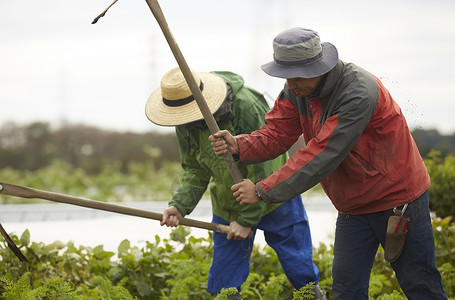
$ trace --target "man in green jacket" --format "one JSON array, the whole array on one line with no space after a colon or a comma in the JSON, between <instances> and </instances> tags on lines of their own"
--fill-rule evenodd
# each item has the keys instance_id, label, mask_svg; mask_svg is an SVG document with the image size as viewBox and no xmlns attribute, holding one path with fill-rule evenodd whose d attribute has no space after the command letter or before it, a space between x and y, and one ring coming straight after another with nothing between
<instances>
[{"instance_id":1,"label":"man in green jacket","mask_svg":"<svg viewBox=\"0 0 455 300\"><path fill-rule=\"evenodd\" d=\"M153 123L164 126L176 126L176 131L184 173L181 184L163 214L161 225L174 227L179 225L178 217L186 216L192 212L205 192L209 187L213 214L212 222L229 225L231 229L228 235L214 232L213 259L209 272L208 292L219 293L222 288L236 287L240 292L240 286L248 277L250 265L249 255L251 254L256 229L262 229L267 242L276 252L286 275L294 287L298 289L310 282L319 283L319 272L312 260L312 245L308 219L300 196L285 204L267 204L263 202L250 206L244 206L237 203L230 188L234 183L231 175L223 159L215 155L208 139L210 132L179 68L174 68L165 74L161 81L161 87L152 94L147 102L146 109L147 116ZM269 107L263 95L255 90L244 85L243 77L231 72L192 73L220 128L239 134L252 132L265 124L264 117ZM237 164L243 177L253 180L266 178L285 163L288 155L284 154L272 160L253 165ZM317 288L315 299L325 299L321 290Z\"/></svg>"}]
</instances>

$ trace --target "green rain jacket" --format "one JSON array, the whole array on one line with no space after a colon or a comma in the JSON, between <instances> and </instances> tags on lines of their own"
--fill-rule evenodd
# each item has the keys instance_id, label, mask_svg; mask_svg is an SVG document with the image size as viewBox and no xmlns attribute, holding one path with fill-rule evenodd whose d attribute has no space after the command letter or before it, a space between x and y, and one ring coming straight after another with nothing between
<instances>
[{"instance_id":1,"label":"green rain jacket","mask_svg":"<svg viewBox=\"0 0 455 300\"><path fill-rule=\"evenodd\" d=\"M185 125L176 126L176 130L182 165L184 172L180 186L168 205L174 206L185 216L191 213L198 203L207 189L209 187L211 198L212 210L214 214L229 222L235 221L242 226L251 227L257 225L262 217L280 205L282 203L267 204L262 201L255 205L247 205L243 206L237 203L230 189L234 182L223 158L216 156L208 139L210 132L203 120ZM243 133L249 133L258 129L265 124L264 117L269 107L263 95L257 91L244 85L244 81L241 76L231 72L212 72L225 80L230 91L231 100L230 115L218 118L217 122L220 129L228 130L231 134L236 135ZM252 165L238 164L239 169L243 177L255 181L259 179L265 179L284 164L288 157L284 154L272 160Z\"/></svg>"}]
</instances>

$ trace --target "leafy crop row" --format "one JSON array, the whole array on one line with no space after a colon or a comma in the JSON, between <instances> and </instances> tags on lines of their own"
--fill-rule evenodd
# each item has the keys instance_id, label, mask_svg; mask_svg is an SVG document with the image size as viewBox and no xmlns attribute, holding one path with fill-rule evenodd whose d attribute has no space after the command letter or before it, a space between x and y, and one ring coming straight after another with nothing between
<instances>
[{"instance_id":1,"label":"leafy crop row","mask_svg":"<svg viewBox=\"0 0 455 300\"><path fill-rule=\"evenodd\" d=\"M154 242L147 242L142 248L131 246L128 240L121 242L116 253L104 251L102 245L92 248L83 246L75 247L72 242L66 244L57 241L51 244L31 242L29 232L25 231L19 239L16 235L11 236L29 260L29 263L21 263L8 248L6 242L2 240L0 247L1 262L0 267L0 294L3 299L160 299L164 300L179 299L220 299L226 298L226 291L217 296L209 294L206 290L207 277L212 255L212 237L210 232L207 238L195 238L189 234L191 230L181 226L173 231L169 240L161 240L157 235ZM261 249L253 249L251 273L246 282L242 286L241 293L242 299L296 299L296 293L285 276L274 251L270 247L266 246ZM442 275L445 288L450 299L455 299L455 225L448 218L442 219L434 218L433 222L437 252L437 265ZM382 248L376 257L370 280L369 299L405 299L389 264L384 261ZM327 291L331 300L331 269L333 257L333 245L327 246L321 243L314 251L314 260L320 271L320 286Z\"/></svg>"}]
</instances>

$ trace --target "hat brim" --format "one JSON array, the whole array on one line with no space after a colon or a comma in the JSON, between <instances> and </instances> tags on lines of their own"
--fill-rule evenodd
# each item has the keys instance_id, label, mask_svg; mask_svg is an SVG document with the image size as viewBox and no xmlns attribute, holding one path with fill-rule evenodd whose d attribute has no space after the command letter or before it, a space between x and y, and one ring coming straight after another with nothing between
<instances>
[{"instance_id":1,"label":"hat brim","mask_svg":"<svg viewBox=\"0 0 455 300\"><path fill-rule=\"evenodd\" d=\"M328 72L337 64L338 60L338 52L336 48L333 44L325 42L327 43L322 43L322 58L319 60L311 64L303 66L288 67L284 67L277 64L273 61L270 62L261 66L262 70L269 75L274 77L285 78L312 78L317 77L324 74Z\"/></svg>"},{"instance_id":2,"label":"hat brim","mask_svg":"<svg viewBox=\"0 0 455 300\"><path fill-rule=\"evenodd\" d=\"M184 105L180 106L171 107L165 104L162 97L161 88L159 88L155 91L154 91L147 101L145 110L147 118L152 122L158 125L165 126L174 126L181 125L203 119L203 116L196 101L196 100ZM227 89L226 82L220 77L212 73L197 73L203 83L203 87L202 94L212 114L214 114L220 107L226 97Z\"/></svg>"}]
</instances>

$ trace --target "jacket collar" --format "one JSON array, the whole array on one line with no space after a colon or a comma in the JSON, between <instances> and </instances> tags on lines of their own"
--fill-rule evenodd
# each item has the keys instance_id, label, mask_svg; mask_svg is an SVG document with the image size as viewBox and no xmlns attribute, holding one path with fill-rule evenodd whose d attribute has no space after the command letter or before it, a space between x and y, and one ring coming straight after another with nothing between
<instances>
[{"instance_id":1,"label":"jacket collar","mask_svg":"<svg viewBox=\"0 0 455 300\"><path fill-rule=\"evenodd\" d=\"M322 79L320 84L313 95L309 96L306 100L311 100L316 99L323 98L329 95L333 91L334 87L340 76L342 72L344 64L341 60L338 60L338 62L332 70L325 74L323 79Z\"/></svg>"}]
</instances>

